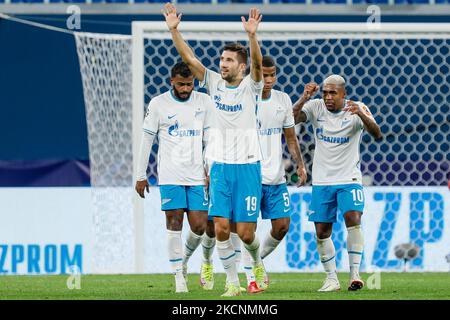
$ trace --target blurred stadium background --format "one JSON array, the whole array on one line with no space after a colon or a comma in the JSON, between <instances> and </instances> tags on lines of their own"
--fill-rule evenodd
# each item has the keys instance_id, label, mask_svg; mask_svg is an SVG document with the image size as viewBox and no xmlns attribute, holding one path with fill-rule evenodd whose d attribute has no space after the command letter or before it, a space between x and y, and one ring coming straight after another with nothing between
<instances>
[{"instance_id":1,"label":"blurred stadium background","mask_svg":"<svg viewBox=\"0 0 450 320\"><path fill-rule=\"evenodd\" d=\"M164 273L169 271L165 248L164 217L159 208L160 203L158 189L153 187L143 206L135 200L132 171L133 151L132 50L132 21L163 21L160 12L164 1L110 1L0 0L0 12L7 15L0 17L0 104L2 108L0 146L0 274L57 274L70 272L70 266L76 266L84 273ZM303 85L312 80L320 83L329 73L340 73L348 80L348 97L367 103L381 127L384 137L383 142L374 142L368 135L364 135L361 149L362 169L366 186L366 207L363 225L366 241L363 270L401 271L405 266L394 256L394 247L401 243L415 243L421 250L407 268L413 271L447 271L450 267L445 259L450 247L450 192L450 100L449 89L450 71L450 4L448 0L382 0L378 1L256 0L243 1L185 0L177 1L184 20L215 23L239 21L252 5L261 8L264 22L328 23L337 29L348 23L376 22L378 13L381 23L401 23L425 31L434 24L442 23L442 31L408 38L325 37L317 33L311 38L261 39L264 53L273 55L279 65L279 89L286 91L294 102L303 91ZM291 228L283 244L266 262L268 270L279 272L297 272L322 271L315 248L313 226L306 220L311 196L309 187L299 189L290 187L293 212ZM168 73L177 57L171 41L163 38L143 39L142 74L143 106L153 97L169 88ZM206 66L214 68L218 63L218 52L224 41L219 34L196 40L195 35L188 41ZM307 125L298 128L299 139L310 174L314 149L313 129ZM340 220L334 230L338 268L346 271L345 228ZM154 163L157 148L155 144L148 172L150 184L156 185L157 173ZM200 261L198 251L192 260L189 271L198 272ZM288 164L286 170L291 186L297 180ZM80 12L79 28L68 30L75 20ZM257 232L268 232L269 225L263 223Z\"/></svg>"}]
</instances>

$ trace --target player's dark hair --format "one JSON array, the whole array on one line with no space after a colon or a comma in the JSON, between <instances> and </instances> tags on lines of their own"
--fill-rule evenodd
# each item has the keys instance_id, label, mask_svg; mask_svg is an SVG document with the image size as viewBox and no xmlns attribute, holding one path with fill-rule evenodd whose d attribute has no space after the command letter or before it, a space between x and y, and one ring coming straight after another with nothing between
<instances>
[{"instance_id":1,"label":"player's dark hair","mask_svg":"<svg viewBox=\"0 0 450 320\"><path fill-rule=\"evenodd\" d=\"M188 66L185 62L178 62L172 67L171 72L171 76L172 78L178 75L185 78L192 76L192 73Z\"/></svg>"},{"instance_id":2,"label":"player's dark hair","mask_svg":"<svg viewBox=\"0 0 450 320\"><path fill-rule=\"evenodd\" d=\"M272 67L276 66L275 63L274 59L272 57L268 56L263 56L262 62L262 66L265 67Z\"/></svg>"},{"instance_id":3,"label":"player's dark hair","mask_svg":"<svg viewBox=\"0 0 450 320\"><path fill-rule=\"evenodd\" d=\"M241 44L237 42L235 43L229 43L224 46L222 51L230 51L235 52L237 53L238 61L239 63L243 63L247 64L248 54L246 47Z\"/></svg>"}]
</instances>

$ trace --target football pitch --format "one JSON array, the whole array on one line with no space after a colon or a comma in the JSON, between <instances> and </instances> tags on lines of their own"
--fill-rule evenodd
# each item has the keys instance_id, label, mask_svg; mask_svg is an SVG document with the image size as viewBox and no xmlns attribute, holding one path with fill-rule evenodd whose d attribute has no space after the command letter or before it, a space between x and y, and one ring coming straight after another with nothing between
<instances>
[{"instance_id":1,"label":"football pitch","mask_svg":"<svg viewBox=\"0 0 450 320\"><path fill-rule=\"evenodd\" d=\"M74 299L81 300L115 300L119 299L134 300L146 299L151 300L221 300L337 300L412 300L417 299L450 300L450 272L445 273L379 273L379 289L369 289L368 285L358 292L347 292L348 278L348 273L340 273L339 278L341 285L341 291L330 293L317 293L324 279L324 275L320 273L270 273L271 283L267 292L251 295L244 293L240 297L226 298L221 298L225 282L225 274L215 274L215 288L211 291L205 291L199 286L199 274L189 274L188 285L190 292L186 293L174 294L174 276L167 274L133 275L82 275L79 281L79 288L69 289L67 283L68 275L44 276L0 276L0 299L37 299L54 300L58 299L70 300ZM362 279L367 283L368 278L377 274L367 274L361 273ZM244 275L240 274L241 284L245 283ZM70 281L76 288L76 282ZM376 286L376 282L372 281L372 285Z\"/></svg>"}]
</instances>

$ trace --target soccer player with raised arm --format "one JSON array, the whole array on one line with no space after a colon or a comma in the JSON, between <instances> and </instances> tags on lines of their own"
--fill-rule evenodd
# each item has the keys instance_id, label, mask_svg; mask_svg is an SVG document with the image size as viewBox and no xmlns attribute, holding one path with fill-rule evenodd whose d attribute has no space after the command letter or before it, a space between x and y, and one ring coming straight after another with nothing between
<instances>
[{"instance_id":1,"label":"soccer player with raised arm","mask_svg":"<svg viewBox=\"0 0 450 320\"><path fill-rule=\"evenodd\" d=\"M149 191L146 172L152 145L156 135L159 141L158 162L158 183L160 187L161 199L161 209L166 215L166 225L168 236L168 245L169 259L175 279L176 287L176 292L189 292L186 283L187 263L190 257L202 241L202 236L206 230L208 215L208 194L205 184L205 173L203 153L204 133L207 128L207 114L213 106L210 97L206 94L194 91L194 78L186 63L180 62L171 69L171 90L153 98L149 104L143 126L143 134L141 143L136 186L137 193L144 199L144 190ZM215 241L204 241L210 239L205 237L202 244L204 259L210 260ZM183 252L181 235L185 210L187 214L190 227Z\"/></svg>"},{"instance_id":2,"label":"soccer player with raised arm","mask_svg":"<svg viewBox=\"0 0 450 320\"><path fill-rule=\"evenodd\" d=\"M315 225L317 240L317 248L321 262L327 275L323 285L318 291L325 292L341 290L336 272L335 249L331 236L333 223L337 222L337 214L338 210L343 214L348 233L347 240L347 246L350 270L350 282L348 290L354 291L362 288L364 284L359 274L359 270L364 244L361 226L361 218L364 207L364 198L360 165L360 143L364 128L377 140L382 138L381 131L367 106L360 102L356 102L346 99L345 79L338 75L331 75L325 79L322 89L322 99L309 100L319 88L317 84L313 83L307 84L302 97L294 106L294 115L296 124L300 122L311 122L313 126L315 135L315 149L312 173L312 199L309 218Z\"/></svg>"},{"instance_id":3,"label":"soccer player with raised arm","mask_svg":"<svg viewBox=\"0 0 450 320\"><path fill-rule=\"evenodd\" d=\"M297 166L298 187L306 183L307 176L295 131L295 126L291 99L286 93L273 89L277 76L277 69L274 59L265 55L262 62L264 83L261 102L258 111L258 130L260 138L263 156L262 165L262 184L261 215L263 219L271 219L272 229L263 242L261 256L262 260L274 251L289 230L291 210L289 194L286 185L285 170L283 162L283 153L282 134L284 134L289 151L294 162ZM260 274L254 274L248 264L247 250L243 251L244 268L246 272L248 285L247 291L251 293L258 291L251 286L254 280L260 289L266 289L268 285L267 279L262 278Z\"/></svg>"},{"instance_id":4,"label":"soccer player with raised arm","mask_svg":"<svg viewBox=\"0 0 450 320\"><path fill-rule=\"evenodd\" d=\"M253 259L255 272L265 273L260 254L260 245L255 233L256 223L259 213L262 188L261 163L261 153L257 128L256 115L263 87L262 68L262 54L257 40L256 33L262 17L257 9L251 9L247 21L243 16L241 19L249 40L251 60L250 75L244 77L248 60L246 48L237 43L227 44L223 49L220 59L220 74L205 68L184 40L177 28L181 19L174 5L167 3L163 12L175 46L184 61L188 64L194 75L208 91L214 103L213 114L215 124L211 125L206 153L206 158L212 163L209 169L210 182L209 193L210 197L209 216L214 217L217 251L227 276L226 290L223 296L240 296L240 286L235 259L235 251L230 238L230 222L236 222L237 233Z\"/></svg>"}]
</instances>

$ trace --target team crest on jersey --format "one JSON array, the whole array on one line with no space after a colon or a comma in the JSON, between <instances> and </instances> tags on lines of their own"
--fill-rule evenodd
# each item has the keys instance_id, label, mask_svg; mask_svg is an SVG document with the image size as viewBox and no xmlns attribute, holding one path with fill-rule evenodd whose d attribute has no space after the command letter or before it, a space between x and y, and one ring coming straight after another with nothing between
<instances>
[{"instance_id":1,"label":"team crest on jersey","mask_svg":"<svg viewBox=\"0 0 450 320\"><path fill-rule=\"evenodd\" d=\"M177 132L179 127L178 122L179 121L175 121L175 124L169 127L168 131L169 135L174 136L178 135L175 133Z\"/></svg>"}]
</instances>

